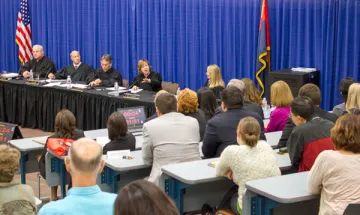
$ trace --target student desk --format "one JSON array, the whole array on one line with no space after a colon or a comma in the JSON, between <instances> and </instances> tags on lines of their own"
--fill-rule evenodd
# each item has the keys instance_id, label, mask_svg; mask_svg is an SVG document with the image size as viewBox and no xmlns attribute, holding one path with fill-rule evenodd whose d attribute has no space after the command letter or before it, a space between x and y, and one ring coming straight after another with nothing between
<instances>
[{"instance_id":1,"label":"student desk","mask_svg":"<svg viewBox=\"0 0 360 215\"><path fill-rule=\"evenodd\" d=\"M67 173L64 162L65 156L60 156L62 157L57 156L54 152L48 149L47 150L49 158L50 156L51 166L51 173L59 174L60 181L61 193L62 198L65 198L66 196L66 173ZM48 182L48 184L52 184L51 180L49 183L50 178L46 177Z\"/></svg>"},{"instance_id":2,"label":"student desk","mask_svg":"<svg viewBox=\"0 0 360 215\"><path fill-rule=\"evenodd\" d=\"M96 139L98 137L106 137L108 136L108 132L107 128L103 128L105 129L100 129L94 130L84 131L85 137L92 139ZM135 137L140 136L142 136L142 132L134 132L133 134Z\"/></svg>"},{"instance_id":3,"label":"student desk","mask_svg":"<svg viewBox=\"0 0 360 215\"><path fill-rule=\"evenodd\" d=\"M282 131L276 131L278 132L273 132L265 133L265 134L267 141L270 145L270 146L274 147L272 146L277 146L280 139L282 135Z\"/></svg>"},{"instance_id":4,"label":"student desk","mask_svg":"<svg viewBox=\"0 0 360 215\"><path fill-rule=\"evenodd\" d=\"M12 140L9 142L11 146L19 150L21 155L20 160L20 164L21 182L22 184L26 184L26 173L31 173L39 171L38 166L37 156L41 153L41 151L44 147L45 146L41 144L33 141L34 140L45 140L43 139L48 137L47 136L45 136L41 137L29 138L24 139Z\"/></svg>"},{"instance_id":5,"label":"student desk","mask_svg":"<svg viewBox=\"0 0 360 215\"><path fill-rule=\"evenodd\" d=\"M246 182L247 191L244 196L243 207L243 214L260 215L268 215L272 214L271 209L272 209L281 204L286 204L300 202L309 200L319 198L319 195L313 195L308 193L307 188L307 184L308 172L301 172L303 173L298 173L286 175L263 179Z\"/></svg>"},{"instance_id":6,"label":"student desk","mask_svg":"<svg viewBox=\"0 0 360 215\"><path fill-rule=\"evenodd\" d=\"M189 162L174 164L166 165L162 167L163 174L160 180L160 184L168 195L174 200L178 209L181 215L184 211L183 204L183 196L185 189L193 185L202 183L219 181L225 179L225 177L216 176L215 168L208 165L211 162L217 161L220 158L213 158L211 159L201 160ZM291 168L291 163L288 154L280 155L274 151L277 159L278 165L281 170L286 170Z\"/></svg>"}]
</instances>

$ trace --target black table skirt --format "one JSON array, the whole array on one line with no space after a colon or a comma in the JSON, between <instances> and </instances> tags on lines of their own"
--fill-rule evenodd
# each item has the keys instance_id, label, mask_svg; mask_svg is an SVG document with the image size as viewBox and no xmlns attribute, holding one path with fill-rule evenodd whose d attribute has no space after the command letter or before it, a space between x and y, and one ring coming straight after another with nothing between
<instances>
[{"instance_id":1,"label":"black table skirt","mask_svg":"<svg viewBox=\"0 0 360 215\"><path fill-rule=\"evenodd\" d=\"M50 88L37 85L26 84L24 80L12 80L10 81L0 81L0 121L17 124L27 128L37 128L46 131L54 131L54 127L55 117L58 111L62 109L68 109L73 112L77 120L78 128L84 130L91 130L95 129L106 128L106 121L111 114L119 108L140 106L144 106L148 117L155 113L155 109L153 100L155 92L144 91L140 92L137 99L130 99L117 96L110 96L106 90L86 90L82 92L65 89L59 87L55 88Z\"/></svg>"}]
</instances>

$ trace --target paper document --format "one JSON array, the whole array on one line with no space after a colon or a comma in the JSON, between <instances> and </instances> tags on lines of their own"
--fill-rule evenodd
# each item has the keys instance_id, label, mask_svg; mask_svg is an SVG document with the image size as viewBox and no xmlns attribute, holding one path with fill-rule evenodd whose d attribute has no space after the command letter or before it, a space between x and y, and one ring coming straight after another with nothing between
<instances>
[{"instance_id":1,"label":"paper document","mask_svg":"<svg viewBox=\"0 0 360 215\"><path fill-rule=\"evenodd\" d=\"M17 73L5 73L7 74L3 74L0 76L7 78L13 78L19 76L19 74Z\"/></svg>"},{"instance_id":2,"label":"paper document","mask_svg":"<svg viewBox=\"0 0 360 215\"><path fill-rule=\"evenodd\" d=\"M59 79L61 80L57 79L46 79L46 82L50 83L57 82L64 82L67 80L63 80Z\"/></svg>"},{"instance_id":3,"label":"paper document","mask_svg":"<svg viewBox=\"0 0 360 215\"><path fill-rule=\"evenodd\" d=\"M104 137L98 137L96 138L96 142L100 144L102 147L103 148L106 144L110 142L110 139L106 136Z\"/></svg>"},{"instance_id":4,"label":"paper document","mask_svg":"<svg viewBox=\"0 0 360 215\"><path fill-rule=\"evenodd\" d=\"M118 150L116 151L108 151L107 153L108 159L123 159L124 157L126 158L130 156L130 150Z\"/></svg>"},{"instance_id":5,"label":"paper document","mask_svg":"<svg viewBox=\"0 0 360 215\"><path fill-rule=\"evenodd\" d=\"M139 89L135 90L131 89L130 92L131 93L138 93L142 91L144 89Z\"/></svg>"},{"instance_id":6,"label":"paper document","mask_svg":"<svg viewBox=\"0 0 360 215\"><path fill-rule=\"evenodd\" d=\"M33 141L40 144L45 145L48 138L48 136L44 136L46 137L41 137L35 138L31 141Z\"/></svg>"},{"instance_id":7,"label":"paper document","mask_svg":"<svg viewBox=\"0 0 360 215\"><path fill-rule=\"evenodd\" d=\"M72 87L83 89L87 89L88 87L88 85L84 84L72 84ZM67 87L67 84L62 84L60 85L57 86L63 87Z\"/></svg>"},{"instance_id":8,"label":"paper document","mask_svg":"<svg viewBox=\"0 0 360 215\"><path fill-rule=\"evenodd\" d=\"M316 68L310 68L300 67L296 67L291 69L292 71L303 72L311 72L316 71Z\"/></svg>"},{"instance_id":9,"label":"paper document","mask_svg":"<svg viewBox=\"0 0 360 215\"><path fill-rule=\"evenodd\" d=\"M114 91L115 90L114 87L109 87L111 88L106 88L106 90L110 90ZM126 90L127 88L119 86L119 90Z\"/></svg>"},{"instance_id":10,"label":"paper document","mask_svg":"<svg viewBox=\"0 0 360 215\"><path fill-rule=\"evenodd\" d=\"M45 84L44 87L51 87L56 86L61 84L61 82L53 82L51 83Z\"/></svg>"}]
</instances>

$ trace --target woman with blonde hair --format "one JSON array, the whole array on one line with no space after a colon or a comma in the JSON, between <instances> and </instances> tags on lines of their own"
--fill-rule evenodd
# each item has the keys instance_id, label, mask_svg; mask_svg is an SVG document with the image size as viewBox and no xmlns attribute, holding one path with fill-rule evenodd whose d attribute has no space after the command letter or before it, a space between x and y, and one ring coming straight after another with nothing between
<instances>
[{"instance_id":1,"label":"woman with blonde hair","mask_svg":"<svg viewBox=\"0 0 360 215\"><path fill-rule=\"evenodd\" d=\"M178 112L182 113L187 116L193 117L193 118L197 119L199 125L199 129L201 141L202 141L204 136L206 125L206 121L205 116L202 110L198 108L198 100L197 93L193 91L188 88L184 88L186 89L180 91L178 95Z\"/></svg>"},{"instance_id":2,"label":"woman with blonde hair","mask_svg":"<svg viewBox=\"0 0 360 215\"><path fill-rule=\"evenodd\" d=\"M246 182L253 180L277 176L281 174L275 155L270 145L265 141L259 139L260 135L260 126L257 120L252 117L246 117L241 119L238 125L236 133L237 133L237 141L238 145L230 145L224 149L216 166L216 175L221 176L225 176L234 181L237 186L238 184L238 192L233 197L230 204L232 211L238 214L242 214L242 197L245 191L245 186Z\"/></svg>"},{"instance_id":3,"label":"woman with blonde hair","mask_svg":"<svg viewBox=\"0 0 360 215\"><path fill-rule=\"evenodd\" d=\"M261 106L262 105L262 101L260 95L260 94L254 83L251 79L248 78L244 78L240 80L245 84L244 97L245 99L249 101L253 102Z\"/></svg>"},{"instance_id":4,"label":"woman with blonde hair","mask_svg":"<svg viewBox=\"0 0 360 215\"><path fill-rule=\"evenodd\" d=\"M207 66L207 70L206 74L207 76L207 80L205 84L204 83L204 87L208 87L208 88L212 89L215 94L217 99L220 99L220 92L226 87L222 78L221 71L218 65L215 64Z\"/></svg>"},{"instance_id":5,"label":"woman with blonde hair","mask_svg":"<svg viewBox=\"0 0 360 215\"><path fill-rule=\"evenodd\" d=\"M349 90L346 105L346 112L343 113L348 113L350 109L360 109L360 83L353 83L349 88Z\"/></svg>"},{"instance_id":6,"label":"woman with blonde hair","mask_svg":"<svg viewBox=\"0 0 360 215\"><path fill-rule=\"evenodd\" d=\"M161 86L162 82L162 78L160 74L158 72L152 71L151 67L148 61L149 60L141 59L138 63L138 75L133 79L132 84L133 88L131 89L136 90L139 88L144 90L157 92L163 88Z\"/></svg>"},{"instance_id":7,"label":"woman with blonde hair","mask_svg":"<svg viewBox=\"0 0 360 215\"><path fill-rule=\"evenodd\" d=\"M282 81L278 81L274 83L271 86L270 92L271 102L276 108L271 112L270 117L270 121L268 125L265 130L265 132L270 132L281 131L283 130L290 113L290 105L293 100L293 96L291 91L290 88L286 82Z\"/></svg>"}]
</instances>

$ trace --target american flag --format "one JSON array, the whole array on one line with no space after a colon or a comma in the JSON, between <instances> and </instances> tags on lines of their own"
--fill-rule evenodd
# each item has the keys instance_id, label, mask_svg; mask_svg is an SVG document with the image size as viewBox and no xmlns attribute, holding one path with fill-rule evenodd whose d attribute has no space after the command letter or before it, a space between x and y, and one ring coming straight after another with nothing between
<instances>
[{"instance_id":1,"label":"american flag","mask_svg":"<svg viewBox=\"0 0 360 215\"><path fill-rule=\"evenodd\" d=\"M16 36L16 42L19 46L19 58L22 64L23 64L32 59L32 41L31 36L30 19L30 15L28 5L28 1L30 0L21 0L20 3L20 9L18 15L17 21Z\"/></svg>"}]
</instances>

